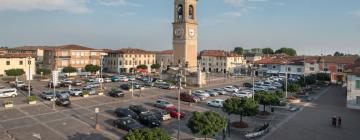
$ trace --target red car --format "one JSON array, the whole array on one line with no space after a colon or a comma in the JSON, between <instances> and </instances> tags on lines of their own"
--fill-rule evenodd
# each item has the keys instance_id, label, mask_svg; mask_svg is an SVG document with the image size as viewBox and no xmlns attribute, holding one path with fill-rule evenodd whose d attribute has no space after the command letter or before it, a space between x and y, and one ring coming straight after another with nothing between
<instances>
[{"instance_id":1,"label":"red car","mask_svg":"<svg viewBox=\"0 0 360 140\"><path fill-rule=\"evenodd\" d=\"M167 107L163 109L167 111L171 114L169 115L174 118L178 118L180 114L180 118L184 118L185 116L185 112L181 112L179 113L176 107Z\"/></svg>"}]
</instances>

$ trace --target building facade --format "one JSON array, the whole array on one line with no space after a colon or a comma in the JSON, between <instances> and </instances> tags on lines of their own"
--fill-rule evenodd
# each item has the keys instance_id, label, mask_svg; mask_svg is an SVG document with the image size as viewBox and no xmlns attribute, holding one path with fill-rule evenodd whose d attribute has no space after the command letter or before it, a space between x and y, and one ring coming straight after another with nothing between
<instances>
[{"instance_id":1,"label":"building facade","mask_svg":"<svg viewBox=\"0 0 360 140\"><path fill-rule=\"evenodd\" d=\"M229 73L240 73L242 69L244 69L246 65L246 61L242 55L238 55L232 52L228 52L221 50L205 50L201 52L200 53L200 60L199 60L201 65L200 67L203 71L207 72L224 73L228 72Z\"/></svg>"},{"instance_id":2,"label":"building facade","mask_svg":"<svg viewBox=\"0 0 360 140\"><path fill-rule=\"evenodd\" d=\"M103 55L105 55L103 51L95 49L77 45L65 45L63 46L59 46L53 47L50 49L44 51L44 65L48 66L49 68L54 69L60 71L65 67L71 66L72 67L77 68L80 73L83 69L84 69L86 65L90 64L97 65L101 65L101 59Z\"/></svg>"},{"instance_id":3,"label":"building facade","mask_svg":"<svg viewBox=\"0 0 360 140\"><path fill-rule=\"evenodd\" d=\"M36 74L35 70L36 70L35 58L27 56L28 55L12 54L4 54L0 55L0 75L6 75L5 71L11 69L23 69L27 74L29 70L30 68L30 74L34 75ZM30 64L29 62L30 59Z\"/></svg>"},{"instance_id":4,"label":"building facade","mask_svg":"<svg viewBox=\"0 0 360 140\"><path fill-rule=\"evenodd\" d=\"M139 65L146 65L147 67L147 72L151 72L151 65L156 63L155 60L155 56L156 56L155 52L147 51L139 49L129 48L124 48L122 49L117 50L109 52L108 51L108 55L104 58L104 70L109 72L122 73L130 73L132 68L133 69L135 68Z\"/></svg>"},{"instance_id":5,"label":"building facade","mask_svg":"<svg viewBox=\"0 0 360 140\"><path fill-rule=\"evenodd\" d=\"M174 62L173 63L174 59L174 51L172 50L166 50L164 51L156 52L156 63L161 65L165 68L172 66L173 66Z\"/></svg>"},{"instance_id":6,"label":"building facade","mask_svg":"<svg viewBox=\"0 0 360 140\"><path fill-rule=\"evenodd\" d=\"M173 44L174 56L174 60L173 62L177 64L187 64L189 70L196 70L197 66L197 25L198 27L197 18L197 0L174 0L174 11L173 34Z\"/></svg>"},{"instance_id":7,"label":"building facade","mask_svg":"<svg viewBox=\"0 0 360 140\"><path fill-rule=\"evenodd\" d=\"M51 46L22 46L18 47L12 48L7 49L7 53L12 54L16 54L27 55L35 58L38 65L43 63L44 56L44 52L46 49L50 49L53 47Z\"/></svg>"},{"instance_id":8,"label":"building facade","mask_svg":"<svg viewBox=\"0 0 360 140\"><path fill-rule=\"evenodd\" d=\"M347 107L353 109L360 109L360 63L352 66L351 66L344 71L347 73L347 80L346 84L347 88Z\"/></svg>"}]
</instances>

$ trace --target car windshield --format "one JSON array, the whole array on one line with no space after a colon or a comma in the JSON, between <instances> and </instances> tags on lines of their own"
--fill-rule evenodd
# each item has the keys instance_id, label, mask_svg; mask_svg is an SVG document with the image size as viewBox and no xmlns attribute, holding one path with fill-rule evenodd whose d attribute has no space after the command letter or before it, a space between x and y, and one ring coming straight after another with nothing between
<instances>
[{"instance_id":1,"label":"car windshield","mask_svg":"<svg viewBox=\"0 0 360 140\"><path fill-rule=\"evenodd\" d=\"M135 121L131 119L128 119L124 121L126 124L134 124L135 122Z\"/></svg>"}]
</instances>

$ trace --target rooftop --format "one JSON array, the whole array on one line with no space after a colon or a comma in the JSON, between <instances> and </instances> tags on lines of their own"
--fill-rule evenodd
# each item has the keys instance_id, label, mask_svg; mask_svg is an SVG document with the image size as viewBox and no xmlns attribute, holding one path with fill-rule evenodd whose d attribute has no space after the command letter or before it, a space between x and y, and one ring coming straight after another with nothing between
<instances>
[{"instance_id":1,"label":"rooftop","mask_svg":"<svg viewBox=\"0 0 360 140\"><path fill-rule=\"evenodd\" d=\"M156 54L174 54L174 51L172 50L166 50L162 51L156 52Z\"/></svg>"},{"instance_id":2,"label":"rooftop","mask_svg":"<svg viewBox=\"0 0 360 140\"><path fill-rule=\"evenodd\" d=\"M30 57L34 58L36 56L25 54L2 54L1 53L0 58L25 58Z\"/></svg>"},{"instance_id":3,"label":"rooftop","mask_svg":"<svg viewBox=\"0 0 360 140\"><path fill-rule=\"evenodd\" d=\"M142 49L130 48L124 48L114 51L115 53L126 54L150 54L155 53L155 52L143 50Z\"/></svg>"},{"instance_id":4,"label":"rooftop","mask_svg":"<svg viewBox=\"0 0 360 140\"><path fill-rule=\"evenodd\" d=\"M222 57L233 57L242 56L240 55L239 55L233 52L227 52L223 50L205 50L200 52L200 56L207 56Z\"/></svg>"}]
</instances>

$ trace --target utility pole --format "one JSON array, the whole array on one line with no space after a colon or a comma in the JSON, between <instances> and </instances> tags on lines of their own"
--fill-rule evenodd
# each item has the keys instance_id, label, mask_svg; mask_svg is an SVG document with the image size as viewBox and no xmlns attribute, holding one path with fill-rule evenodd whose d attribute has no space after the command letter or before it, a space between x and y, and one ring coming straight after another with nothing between
<instances>
[{"instance_id":1,"label":"utility pole","mask_svg":"<svg viewBox=\"0 0 360 140\"><path fill-rule=\"evenodd\" d=\"M287 100L288 94L288 90L287 92L288 84L288 72L287 74L288 69L287 66L288 68L287 64L288 65L286 60L285 71L285 77L286 81L285 82L285 97Z\"/></svg>"},{"instance_id":2,"label":"utility pole","mask_svg":"<svg viewBox=\"0 0 360 140\"><path fill-rule=\"evenodd\" d=\"M306 64L305 60L306 62L305 56L304 54L303 66L304 65L303 75L304 79L303 77L305 88L307 87L306 78L305 72L306 68Z\"/></svg>"},{"instance_id":3,"label":"utility pole","mask_svg":"<svg viewBox=\"0 0 360 140\"><path fill-rule=\"evenodd\" d=\"M178 100L177 98L178 102L178 112L177 116L178 122L178 126L177 139L180 140L180 129L181 123L180 119L181 115L180 110L181 112L180 107L180 97L181 91L182 85L181 87L182 79L182 65L180 62L179 67L179 71L178 80L179 84L178 91Z\"/></svg>"},{"instance_id":4,"label":"utility pole","mask_svg":"<svg viewBox=\"0 0 360 140\"><path fill-rule=\"evenodd\" d=\"M132 70L132 76L134 76L135 68L134 63L135 65L135 58L133 58L132 65L133 65ZM134 95L134 85L132 84L134 84L132 80L131 81L131 88L132 98Z\"/></svg>"},{"instance_id":5,"label":"utility pole","mask_svg":"<svg viewBox=\"0 0 360 140\"><path fill-rule=\"evenodd\" d=\"M31 62L31 57L28 57L28 98L30 98L31 94L31 78L32 80L31 73L31 66L30 68Z\"/></svg>"}]
</instances>

